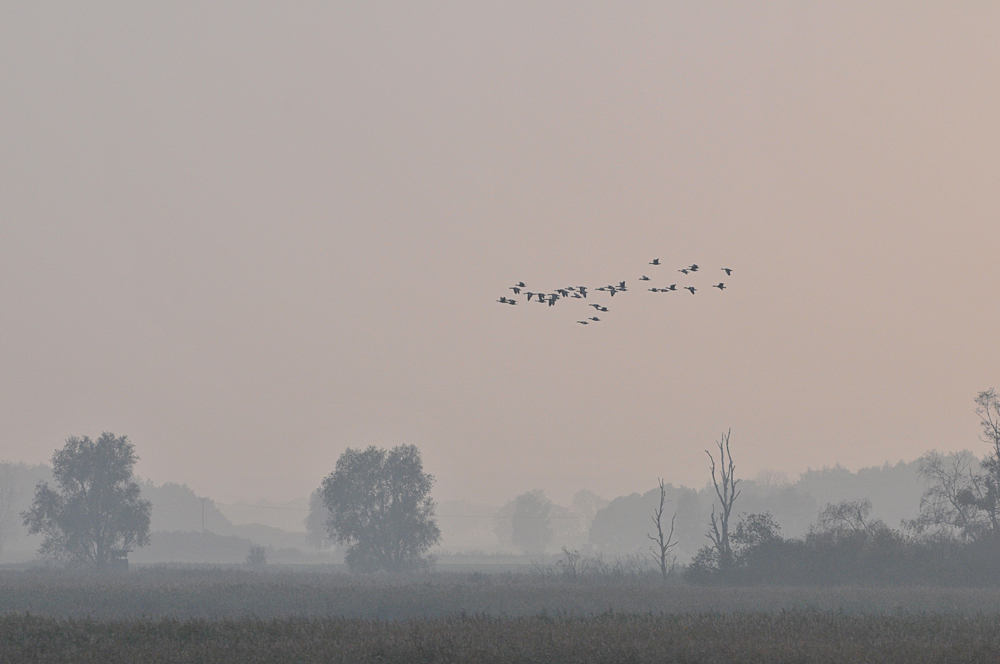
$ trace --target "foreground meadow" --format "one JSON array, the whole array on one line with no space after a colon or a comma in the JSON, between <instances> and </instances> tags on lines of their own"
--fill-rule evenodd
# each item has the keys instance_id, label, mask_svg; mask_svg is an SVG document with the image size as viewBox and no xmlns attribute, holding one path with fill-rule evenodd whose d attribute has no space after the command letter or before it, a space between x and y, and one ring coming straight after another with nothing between
<instances>
[{"instance_id":1,"label":"foreground meadow","mask_svg":"<svg viewBox=\"0 0 1000 664\"><path fill-rule=\"evenodd\" d=\"M87 574L45 569L0 572L0 662L675 662L1000 662L1000 590L993 588L894 587L890 588L700 587L659 584L654 577L568 579L560 575L431 573L413 576L358 576L327 572L149 568L116 575Z\"/></svg>"},{"instance_id":2,"label":"foreground meadow","mask_svg":"<svg viewBox=\"0 0 1000 664\"><path fill-rule=\"evenodd\" d=\"M720 662L857 662L861 663L992 662L1000 660L1000 621L994 616L858 616L813 612L677 615L604 615L578 618L532 617L453 617L387 621L335 618L309 618L220 620L129 620L101 621L15 616L0 617L0 661L53 663L182 662L247 663L262 662L385 663L461 662L480 663L521 662L571 663Z\"/></svg>"},{"instance_id":3,"label":"foreground meadow","mask_svg":"<svg viewBox=\"0 0 1000 664\"><path fill-rule=\"evenodd\" d=\"M30 614L38 616L108 620L139 618L210 619L330 617L394 620L462 615L531 616L542 614L585 617L611 612L618 614L664 614L735 613L798 611L833 612L849 615L888 614L895 615L922 614L1000 615L1000 588L906 587L739 587L662 585L654 575L637 575L624 578L589 577L569 580L557 575L521 574L433 573L399 576L293 571L252 572L247 570L146 568L122 574L94 574L42 569L0 572L0 614Z\"/></svg>"}]
</instances>

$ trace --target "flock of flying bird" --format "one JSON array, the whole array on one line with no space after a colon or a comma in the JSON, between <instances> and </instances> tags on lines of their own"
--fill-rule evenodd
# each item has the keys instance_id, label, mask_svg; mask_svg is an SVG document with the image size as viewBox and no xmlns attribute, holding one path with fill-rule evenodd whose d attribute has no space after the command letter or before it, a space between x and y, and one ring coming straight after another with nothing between
<instances>
[{"instance_id":1,"label":"flock of flying bird","mask_svg":"<svg viewBox=\"0 0 1000 664\"><path fill-rule=\"evenodd\" d=\"M519 282L509 288L515 296L522 295L526 296L526 302L534 301L552 307L561 299L587 299L589 292L602 292L614 297L617 293L628 292L626 281L620 281L617 285L611 284L597 288L581 286L573 286L557 289L550 293L528 291L525 282ZM608 307L599 303L588 303L588 306L595 308L594 315L576 322L583 325L602 321L596 314L610 311ZM666 293L678 290L677 283L664 287L649 287L645 290L656 293ZM697 263L677 270L686 276L698 272L701 268ZM501 296L496 302L508 305L518 305L518 300L511 296ZM683 286L680 290L687 290L693 296L698 289L694 286ZM710 287L725 291L726 285L721 281ZM648 265L661 266L660 258L655 258ZM732 274L733 268L720 268L728 277ZM653 281L644 274L638 281L645 282Z\"/></svg>"}]
</instances>

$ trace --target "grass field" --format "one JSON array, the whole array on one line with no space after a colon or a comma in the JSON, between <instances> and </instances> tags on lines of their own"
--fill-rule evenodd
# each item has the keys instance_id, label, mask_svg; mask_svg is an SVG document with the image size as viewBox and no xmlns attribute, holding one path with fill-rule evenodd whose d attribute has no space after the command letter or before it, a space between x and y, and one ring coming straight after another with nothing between
<instances>
[{"instance_id":1,"label":"grass field","mask_svg":"<svg viewBox=\"0 0 1000 664\"><path fill-rule=\"evenodd\" d=\"M233 618L338 617L393 620L461 615L530 616L542 613L584 617L607 613L708 613L804 611L832 612L850 615L883 614L897 615L922 614L1000 615L1000 588L903 587L759 587L731 588L660 584L654 575L619 580L588 578L570 582L558 576L527 574L474 574L434 573L402 577L353 575L322 572L254 572L239 570L150 568L122 574L103 575L43 569L0 573L0 614L29 612L39 616L108 620L134 618L218 619Z\"/></svg>"},{"instance_id":2,"label":"grass field","mask_svg":"<svg viewBox=\"0 0 1000 664\"><path fill-rule=\"evenodd\" d=\"M16 616L0 617L0 662L71 662L75 663L158 662L248 663L261 662L429 663L434 662L543 662L549 664L592 662L624 663L665 662L868 662L880 664L938 662L995 662L1000 660L1000 621L997 617L931 616L852 616L814 612L679 615L606 615L583 618L523 617L458 617L384 621L328 618L246 619L233 621L165 620L97 621Z\"/></svg>"},{"instance_id":3,"label":"grass field","mask_svg":"<svg viewBox=\"0 0 1000 664\"><path fill-rule=\"evenodd\" d=\"M359 576L322 572L252 572L237 570L145 569L118 575L75 574L52 569L0 573L0 662L732 662L1000 662L1000 589L912 588L739 588L663 586L652 577L568 580L552 575L432 573L411 577Z\"/></svg>"}]
</instances>

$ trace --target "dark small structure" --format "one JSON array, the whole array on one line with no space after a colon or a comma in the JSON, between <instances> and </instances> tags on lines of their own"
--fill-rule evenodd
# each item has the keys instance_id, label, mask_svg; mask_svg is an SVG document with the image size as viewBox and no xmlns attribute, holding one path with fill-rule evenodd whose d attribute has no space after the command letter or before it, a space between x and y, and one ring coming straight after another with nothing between
<instances>
[{"instance_id":1,"label":"dark small structure","mask_svg":"<svg viewBox=\"0 0 1000 664\"><path fill-rule=\"evenodd\" d=\"M129 566L127 556L130 551L129 549L114 549L109 552L109 561L107 567L108 571L119 572L128 572Z\"/></svg>"}]
</instances>

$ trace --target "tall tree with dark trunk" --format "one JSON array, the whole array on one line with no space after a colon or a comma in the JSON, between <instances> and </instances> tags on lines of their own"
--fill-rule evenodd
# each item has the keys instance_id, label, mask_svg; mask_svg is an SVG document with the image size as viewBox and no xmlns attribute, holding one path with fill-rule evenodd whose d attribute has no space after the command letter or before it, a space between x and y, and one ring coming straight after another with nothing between
<instances>
[{"instance_id":1,"label":"tall tree with dark trunk","mask_svg":"<svg viewBox=\"0 0 1000 664\"><path fill-rule=\"evenodd\" d=\"M424 472L419 450L410 444L386 450L371 446L365 450L347 449L338 460L334 471L322 482L322 499L329 512L326 524L331 537L347 547L345 560L352 571L381 571L399 572L427 566L430 561L423 557L427 550L440 540L440 531L434 518L435 505L429 494L435 478Z\"/></svg>"},{"instance_id":2,"label":"tall tree with dark trunk","mask_svg":"<svg viewBox=\"0 0 1000 664\"><path fill-rule=\"evenodd\" d=\"M139 485L132 478L133 467L138 459L133 446L126 437L117 437L105 431L95 442L88 438L70 437L62 449L56 450L52 458L53 476L59 489L51 489L47 483L38 483L31 507L21 515L31 534L44 535L40 553L101 570L106 569L116 556L148 544L151 509L150 501L142 499Z\"/></svg>"}]
</instances>

